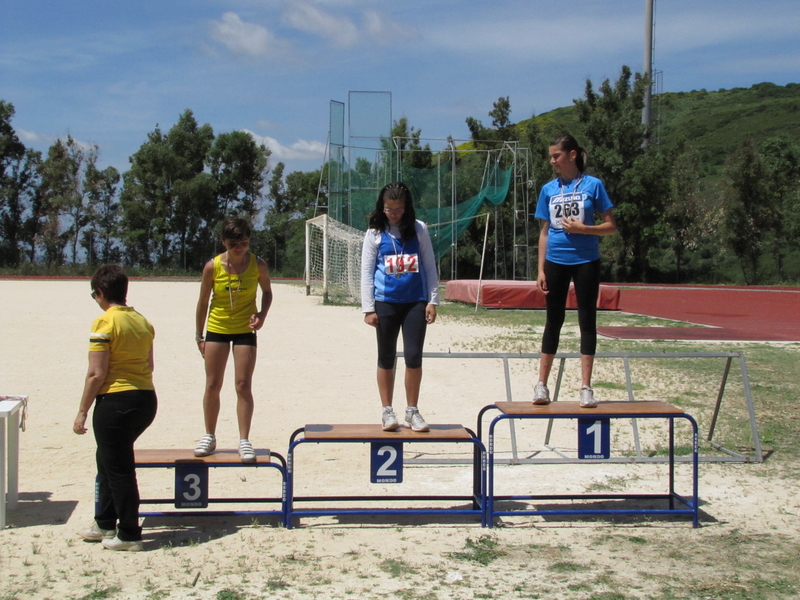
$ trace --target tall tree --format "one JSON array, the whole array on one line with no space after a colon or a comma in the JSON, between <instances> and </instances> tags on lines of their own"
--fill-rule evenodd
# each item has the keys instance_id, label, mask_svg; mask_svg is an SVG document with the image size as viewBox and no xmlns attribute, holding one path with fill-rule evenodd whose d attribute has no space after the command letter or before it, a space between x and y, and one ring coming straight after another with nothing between
<instances>
[{"instance_id":1,"label":"tall tree","mask_svg":"<svg viewBox=\"0 0 800 600\"><path fill-rule=\"evenodd\" d=\"M762 253L765 233L770 227L769 221L771 217L769 206L764 200L764 183L767 179L767 171L759 153L757 145L750 139L745 139L737 151L727 159L725 171L726 181L725 192L726 208L724 222L724 240L738 258L747 285L760 283L759 261Z\"/></svg>"},{"instance_id":2,"label":"tall tree","mask_svg":"<svg viewBox=\"0 0 800 600\"><path fill-rule=\"evenodd\" d=\"M216 139L208 155L208 163L211 173L216 181L217 207L221 216L240 215L252 219L262 208L263 197L262 192L268 170L268 162L271 152L266 146L257 144L251 134L243 131L234 131L229 133L222 133Z\"/></svg>"},{"instance_id":3,"label":"tall tree","mask_svg":"<svg viewBox=\"0 0 800 600\"><path fill-rule=\"evenodd\" d=\"M294 212L294 207L286 193L286 185L282 178L285 168L284 162L278 162L273 171L268 184L269 188L268 197L270 202L264 220L264 225L267 230L267 235L270 246L272 267L278 272L283 266L286 249L286 242L288 235L288 224Z\"/></svg>"},{"instance_id":4,"label":"tall tree","mask_svg":"<svg viewBox=\"0 0 800 600\"><path fill-rule=\"evenodd\" d=\"M770 216L767 225L771 233L770 244L774 258L776 274L779 281L783 280L784 257L790 248L797 246L800 239L797 221L800 211L800 146L793 144L782 138L770 138L761 144L759 151L767 176L764 182L765 192L763 196Z\"/></svg>"},{"instance_id":5,"label":"tall tree","mask_svg":"<svg viewBox=\"0 0 800 600\"><path fill-rule=\"evenodd\" d=\"M661 203L667 194L663 188L655 189L647 187L654 184L666 185L666 181L658 176L657 170L662 158L645 156L643 142L647 139L648 131L640 121L645 92L650 83L649 79L638 74L634 76L629 67L623 65L619 79L613 84L607 79L602 82L599 93L595 92L591 79L586 81L584 98L575 101L582 129L580 141L590 153L589 170L602 179L615 207L615 216L621 234L608 241L608 246L620 245L612 255L612 262L619 266L619 277L633 281L641 281L646 275L647 253L653 241L656 226L662 213Z\"/></svg>"},{"instance_id":6,"label":"tall tree","mask_svg":"<svg viewBox=\"0 0 800 600\"><path fill-rule=\"evenodd\" d=\"M27 229L35 229L34 225L38 220L35 216L38 206L39 169L41 162L41 153L26 148L19 139L11 123L15 113L13 105L0 100L0 265L16 267L21 261L23 244L30 241L31 261L34 255L33 236L27 234Z\"/></svg>"},{"instance_id":7,"label":"tall tree","mask_svg":"<svg viewBox=\"0 0 800 600\"><path fill-rule=\"evenodd\" d=\"M131 158L131 169L123 174L124 187L121 197L124 235L128 260L135 264L152 265L154 261L163 266L202 263L202 258L192 260L188 258L188 250L203 230L199 225L202 205L213 192L214 179L204 173L204 162L213 142L214 134L210 125L199 126L191 110L187 109L165 136L158 126L148 135L148 139Z\"/></svg>"},{"instance_id":8,"label":"tall tree","mask_svg":"<svg viewBox=\"0 0 800 600\"><path fill-rule=\"evenodd\" d=\"M88 225L83 234L81 243L86 252L87 264L94 265L99 262L104 263L118 262L121 257L119 251L114 242L118 234L118 225L121 207L116 197L117 187L121 176L115 167L108 167L102 171L98 169L95 161L90 161L87 165L84 178L84 185L89 201L89 209L90 217Z\"/></svg>"}]
</instances>

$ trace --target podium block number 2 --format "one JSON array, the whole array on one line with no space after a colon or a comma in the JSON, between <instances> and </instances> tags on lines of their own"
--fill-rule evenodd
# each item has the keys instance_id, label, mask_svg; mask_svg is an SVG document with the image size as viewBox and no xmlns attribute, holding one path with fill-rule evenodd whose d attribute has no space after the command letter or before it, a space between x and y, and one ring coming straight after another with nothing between
<instances>
[{"instance_id":1,"label":"podium block number 2","mask_svg":"<svg viewBox=\"0 0 800 600\"><path fill-rule=\"evenodd\" d=\"M371 445L371 483L401 483L403 475L403 446L402 442L392 442L388 443L378 442L373 442Z\"/></svg>"},{"instance_id":2,"label":"podium block number 2","mask_svg":"<svg viewBox=\"0 0 800 600\"><path fill-rule=\"evenodd\" d=\"M175 508L208 508L208 465L198 461L188 461L183 463L179 462L175 463Z\"/></svg>"},{"instance_id":3,"label":"podium block number 2","mask_svg":"<svg viewBox=\"0 0 800 600\"><path fill-rule=\"evenodd\" d=\"M578 455L580 459L605 459L610 458L610 419L606 418L580 418L578 421Z\"/></svg>"}]
</instances>

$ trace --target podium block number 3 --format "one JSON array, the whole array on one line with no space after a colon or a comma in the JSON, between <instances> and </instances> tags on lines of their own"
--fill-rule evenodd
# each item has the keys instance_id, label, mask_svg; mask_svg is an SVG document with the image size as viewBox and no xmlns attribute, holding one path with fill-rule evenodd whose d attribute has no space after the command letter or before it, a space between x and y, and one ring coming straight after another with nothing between
<instances>
[{"instance_id":1,"label":"podium block number 3","mask_svg":"<svg viewBox=\"0 0 800 600\"><path fill-rule=\"evenodd\" d=\"M200 462L189 461L184 463L175 463L175 508L208 508L208 465Z\"/></svg>"},{"instance_id":2,"label":"podium block number 3","mask_svg":"<svg viewBox=\"0 0 800 600\"><path fill-rule=\"evenodd\" d=\"M403 474L403 444L400 442L384 443L382 442L378 443L374 442L371 445L371 479L371 483L401 483Z\"/></svg>"}]
</instances>

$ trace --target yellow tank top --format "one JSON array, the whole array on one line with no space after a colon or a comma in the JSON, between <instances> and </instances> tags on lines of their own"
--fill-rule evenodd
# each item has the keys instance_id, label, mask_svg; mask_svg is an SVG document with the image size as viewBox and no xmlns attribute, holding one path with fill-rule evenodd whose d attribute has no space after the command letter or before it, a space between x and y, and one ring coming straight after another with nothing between
<instances>
[{"instance_id":1,"label":"yellow tank top","mask_svg":"<svg viewBox=\"0 0 800 600\"><path fill-rule=\"evenodd\" d=\"M256 303L256 296L259 278L258 259L253 253L249 253L249 264L247 268L241 275L231 274L226 271L222 265L221 260L222 254L213 258L214 275L211 305L207 322L207 331L223 334L231 334L248 333L252 331L249 325L251 316L257 312Z\"/></svg>"}]
</instances>

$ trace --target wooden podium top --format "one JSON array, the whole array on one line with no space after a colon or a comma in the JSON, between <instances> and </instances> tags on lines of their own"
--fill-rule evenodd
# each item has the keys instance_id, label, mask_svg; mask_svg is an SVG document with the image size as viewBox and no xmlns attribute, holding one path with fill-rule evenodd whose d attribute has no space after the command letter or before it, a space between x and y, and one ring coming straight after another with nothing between
<instances>
[{"instance_id":1,"label":"wooden podium top","mask_svg":"<svg viewBox=\"0 0 800 600\"><path fill-rule=\"evenodd\" d=\"M215 450L213 454L203 457L195 457L193 449L135 449L135 461L137 465L148 464L167 464L182 461L191 461L207 463L212 466L216 464L228 464L239 463L246 465L271 463L269 449L254 449L257 458L255 463L242 463L237 449L231 449Z\"/></svg>"},{"instance_id":2,"label":"wooden podium top","mask_svg":"<svg viewBox=\"0 0 800 600\"><path fill-rule=\"evenodd\" d=\"M683 410L665 403L657 401L623 401L599 402L597 408L581 408L579 402L573 401L562 401L552 402L548 405L534 405L530 402L524 401L515 402L498 402L494 404L503 413L510 415L572 416L581 417L650 414L669 416L686 414Z\"/></svg>"},{"instance_id":3,"label":"wooden podium top","mask_svg":"<svg viewBox=\"0 0 800 600\"><path fill-rule=\"evenodd\" d=\"M309 441L318 440L344 439L351 440L368 439L421 441L448 440L471 440L473 436L461 425L453 424L445 424L429 425L430 432L414 432L410 428L402 426L394 431L383 431L381 426L377 424L309 424L304 427L304 439Z\"/></svg>"}]
</instances>

